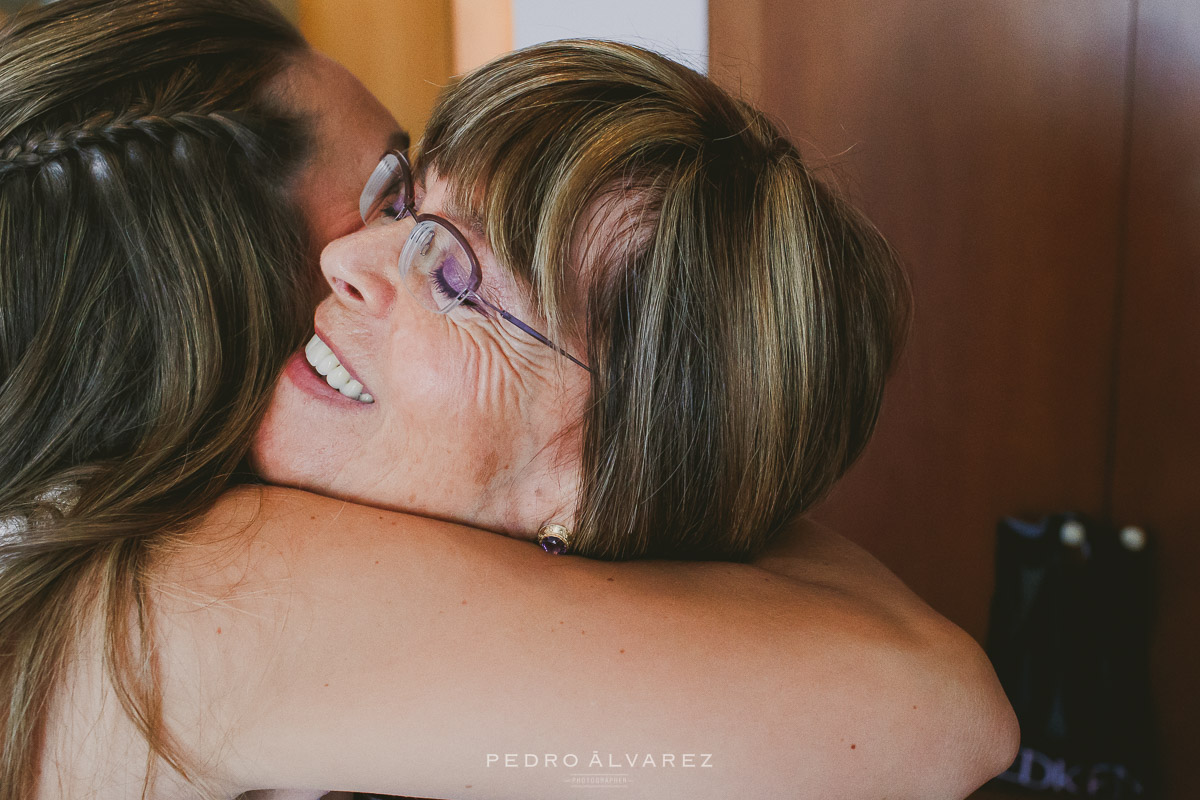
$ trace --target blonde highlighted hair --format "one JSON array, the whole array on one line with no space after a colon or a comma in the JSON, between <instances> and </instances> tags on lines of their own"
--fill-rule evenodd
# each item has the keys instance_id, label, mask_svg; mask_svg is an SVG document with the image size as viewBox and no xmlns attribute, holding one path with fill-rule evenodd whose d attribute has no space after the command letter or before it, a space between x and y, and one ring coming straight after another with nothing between
<instances>
[{"instance_id":1,"label":"blonde highlighted hair","mask_svg":"<svg viewBox=\"0 0 1200 800\"><path fill-rule=\"evenodd\" d=\"M457 204L480 217L496 257L526 283L556 342L571 330L584 330L593 378L582 431L584 452L574 549L585 555L611 559L647 556L741 559L754 555L784 521L818 502L861 453L876 424L884 383L900 349L908 314L907 284L890 247L862 216L808 170L797 150L763 114L683 65L633 46L603 41L562 41L509 54L464 77L444 94L427 126L417 169L435 171L450 182ZM575 282L584 275L587 311L580 320Z\"/></svg>"}]
</instances>

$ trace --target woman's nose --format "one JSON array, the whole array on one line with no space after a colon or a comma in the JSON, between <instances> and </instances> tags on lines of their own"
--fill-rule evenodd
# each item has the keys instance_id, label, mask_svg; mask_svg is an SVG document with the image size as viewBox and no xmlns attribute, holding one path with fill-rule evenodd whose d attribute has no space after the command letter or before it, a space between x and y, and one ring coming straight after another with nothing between
<instances>
[{"instance_id":1,"label":"woman's nose","mask_svg":"<svg viewBox=\"0 0 1200 800\"><path fill-rule=\"evenodd\" d=\"M395 298L398 285L397 266L401 249L412 224L408 219L397 222L382 222L368 226L332 242L324 250L320 258L321 269L339 302L371 316L386 316Z\"/></svg>"}]
</instances>

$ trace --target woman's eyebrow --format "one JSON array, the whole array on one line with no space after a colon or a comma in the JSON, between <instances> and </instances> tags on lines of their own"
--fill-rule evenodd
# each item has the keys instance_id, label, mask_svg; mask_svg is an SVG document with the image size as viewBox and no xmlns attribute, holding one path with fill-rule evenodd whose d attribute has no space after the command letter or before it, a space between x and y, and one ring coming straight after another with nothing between
<instances>
[{"instance_id":1,"label":"woman's eyebrow","mask_svg":"<svg viewBox=\"0 0 1200 800\"><path fill-rule=\"evenodd\" d=\"M482 217L476 213L455 203L452 196L447 196L443 202L442 215L453 222L456 226L463 230L468 230L481 239L485 239L485 230Z\"/></svg>"},{"instance_id":2,"label":"woman's eyebrow","mask_svg":"<svg viewBox=\"0 0 1200 800\"><path fill-rule=\"evenodd\" d=\"M407 155L411 142L409 133L402 129L397 129L389 138L387 148L397 150Z\"/></svg>"}]
</instances>

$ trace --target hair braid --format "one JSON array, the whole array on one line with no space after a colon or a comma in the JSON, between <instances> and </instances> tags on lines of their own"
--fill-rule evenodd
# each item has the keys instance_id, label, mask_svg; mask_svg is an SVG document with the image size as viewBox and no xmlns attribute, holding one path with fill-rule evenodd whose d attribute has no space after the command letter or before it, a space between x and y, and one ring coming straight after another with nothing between
<instances>
[{"instance_id":1,"label":"hair braid","mask_svg":"<svg viewBox=\"0 0 1200 800\"><path fill-rule=\"evenodd\" d=\"M268 148L262 138L254 133L255 124L246 112L229 111L157 113L144 109L135 109L119 115L108 111L101 112L82 122L53 131L39 130L20 138L13 136L0 143L0 178L13 172L36 171L58 159L92 153L97 150L136 147L148 145L169 149L181 137L195 136L208 140L227 140L238 146L243 154L256 162L267 156Z\"/></svg>"}]
</instances>

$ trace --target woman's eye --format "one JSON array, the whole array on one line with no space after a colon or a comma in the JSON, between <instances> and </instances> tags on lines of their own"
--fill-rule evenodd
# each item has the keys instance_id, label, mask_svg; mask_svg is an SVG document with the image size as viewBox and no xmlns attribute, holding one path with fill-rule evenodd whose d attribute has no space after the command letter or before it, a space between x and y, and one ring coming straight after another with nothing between
<instances>
[{"instance_id":1,"label":"woman's eye","mask_svg":"<svg viewBox=\"0 0 1200 800\"><path fill-rule=\"evenodd\" d=\"M389 218L394 220L396 218L394 206L396 196L392 196L386 196L380 199L377 205L377 216Z\"/></svg>"},{"instance_id":2,"label":"woman's eye","mask_svg":"<svg viewBox=\"0 0 1200 800\"><path fill-rule=\"evenodd\" d=\"M380 196L375 202L370 221L382 220L395 221L402 219L407 214L403 193L394 191Z\"/></svg>"},{"instance_id":3,"label":"woman's eye","mask_svg":"<svg viewBox=\"0 0 1200 800\"><path fill-rule=\"evenodd\" d=\"M457 293L461 293L470 289L471 272L469 265L459 258L449 257L442 264L439 270L448 286Z\"/></svg>"},{"instance_id":4,"label":"woman's eye","mask_svg":"<svg viewBox=\"0 0 1200 800\"><path fill-rule=\"evenodd\" d=\"M446 258L430 274L434 290L445 298L458 298L471 291L471 276L469 266L454 258ZM474 302L468 297L461 302L465 306L475 306Z\"/></svg>"}]
</instances>

